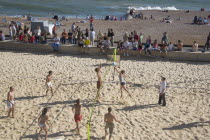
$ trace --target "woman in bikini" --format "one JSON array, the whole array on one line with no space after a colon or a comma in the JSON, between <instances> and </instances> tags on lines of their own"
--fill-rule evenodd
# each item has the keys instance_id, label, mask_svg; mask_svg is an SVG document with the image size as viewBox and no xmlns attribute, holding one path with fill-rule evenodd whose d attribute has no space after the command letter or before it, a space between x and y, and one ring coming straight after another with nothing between
<instances>
[{"instance_id":1,"label":"woman in bikini","mask_svg":"<svg viewBox=\"0 0 210 140\"><path fill-rule=\"evenodd\" d=\"M46 135L45 136L45 140L47 140L48 133L47 124L49 127L48 120L48 115L46 115L48 110L47 108L44 108L41 115L38 120L38 124L40 128L39 135L38 137L40 137L42 130L44 130Z\"/></svg>"},{"instance_id":2,"label":"woman in bikini","mask_svg":"<svg viewBox=\"0 0 210 140\"><path fill-rule=\"evenodd\" d=\"M125 71L124 70L118 71L118 70L115 66L115 70L119 73L120 87L121 93L121 98L123 98L123 89L128 93L131 98L132 98L131 94L130 94L125 86L126 82L124 78L125 76Z\"/></svg>"}]
</instances>

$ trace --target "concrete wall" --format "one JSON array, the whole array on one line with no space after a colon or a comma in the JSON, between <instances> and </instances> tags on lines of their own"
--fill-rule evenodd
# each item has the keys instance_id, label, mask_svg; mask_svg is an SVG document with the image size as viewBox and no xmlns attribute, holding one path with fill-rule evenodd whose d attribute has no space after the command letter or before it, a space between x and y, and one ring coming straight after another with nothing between
<instances>
[{"instance_id":1,"label":"concrete wall","mask_svg":"<svg viewBox=\"0 0 210 140\"><path fill-rule=\"evenodd\" d=\"M0 50L22 51L27 52L34 52L51 53L52 51L52 49L51 45L47 44L48 45L37 44L25 43L13 41L2 41L4 42L0 42ZM172 51L174 52L162 53L156 52L152 52L152 56L157 57L163 57L169 59L183 60L200 61L206 61L210 62L210 54L209 52L205 53L197 52L176 52ZM60 53L65 54L80 54L82 53L79 47L76 46L78 45L63 45L62 44ZM91 55L98 55L100 51L100 49L95 47L91 47L91 48L85 50L86 54ZM129 54L145 56L143 51L141 54L138 52L137 51L133 53L133 51L131 50L129 50ZM114 48L111 48L108 53L109 55L113 54Z\"/></svg>"}]
</instances>

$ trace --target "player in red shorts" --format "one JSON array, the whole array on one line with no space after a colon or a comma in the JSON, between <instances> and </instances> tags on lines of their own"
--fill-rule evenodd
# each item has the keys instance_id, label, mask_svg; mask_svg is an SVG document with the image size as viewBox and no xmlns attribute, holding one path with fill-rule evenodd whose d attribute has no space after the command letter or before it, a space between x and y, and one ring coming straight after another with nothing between
<instances>
[{"instance_id":1,"label":"player in red shorts","mask_svg":"<svg viewBox=\"0 0 210 140\"><path fill-rule=\"evenodd\" d=\"M76 101L76 105L75 103L72 109L72 111L75 113L74 117L76 124L76 130L78 130L78 134L80 134L79 126L79 122L82 120L81 109L80 99L77 99Z\"/></svg>"}]
</instances>

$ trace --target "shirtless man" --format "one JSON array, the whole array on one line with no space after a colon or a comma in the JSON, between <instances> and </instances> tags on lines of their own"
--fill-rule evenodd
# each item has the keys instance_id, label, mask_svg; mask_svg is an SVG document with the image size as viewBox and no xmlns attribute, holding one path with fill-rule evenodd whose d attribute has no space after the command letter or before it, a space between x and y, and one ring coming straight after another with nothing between
<instances>
[{"instance_id":1,"label":"shirtless man","mask_svg":"<svg viewBox=\"0 0 210 140\"><path fill-rule=\"evenodd\" d=\"M8 92L7 101L7 105L9 110L8 113L8 117L10 117L10 113L12 112L12 118L14 118L14 109L15 105L14 98L14 92L13 94L14 88L12 87L10 87L10 91Z\"/></svg>"},{"instance_id":2,"label":"shirtless man","mask_svg":"<svg viewBox=\"0 0 210 140\"><path fill-rule=\"evenodd\" d=\"M125 86L126 82L124 78L125 76L125 72L126 71L122 70L119 72L117 68L115 67L117 66L114 67L115 69L119 74L120 86L121 94L121 98L123 98L123 89L128 93L131 98L132 98L131 94L130 94Z\"/></svg>"},{"instance_id":3,"label":"shirtless man","mask_svg":"<svg viewBox=\"0 0 210 140\"><path fill-rule=\"evenodd\" d=\"M80 99L78 99L77 98L76 103L72 108L72 110L74 113L75 114L74 117L76 124L76 129L78 132L78 134L80 134L79 125L78 123L82 120L81 110L81 106L82 107L80 103Z\"/></svg>"},{"instance_id":4,"label":"shirtless man","mask_svg":"<svg viewBox=\"0 0 210 140\"><path fill-rule=\"evenodd\" d=\"M178 40L177 49L176 51L182 51L183 47L183 42L182 44L181 40Z\"/></svg>"},{"instance_id":5,"label":"shirtless man","mask_svg":"<svg viewBox=\"0 0 210 140\"><path fill-rule=\"evenodd\" d=\"M107 135L108 135L107 130L108 128L109 130L109 140L111 139L113 132L114 127L114 123L113 123L115 119L116 122L120 122L120 121L116 119L114 115L111 113L112 109L110 106L108 109L108 113L104 115L104 122L106 123L105 128L105 140Z\"/></svg>"},{"instance_id":6,"label":"shirtless man","mask_svg":"<svg viewBox=\"0 0 210 140\"><path fill-rule=\"evenodd\" d=\"M45 140L47 140L48 131L47 126L48 125L49 127L48 119L48 115L46 115L48 110L47 108L44 108L42 112L42 113L38 119L38 124L40 128L39 135L38 137L40 138L40 137L42 130L44 130L46 135L45 136Z\"/></svg>"},{"instance_id":7,"label":"shirtless man","mask_svg":"<svg viewBox=\"0 0 210 140\"><path fill-rule=\"evenodd\" d=\"M102 80L100 72L102 71L100 71L102 66L101 63L98 68L95 69L95 71L97 74L98 79L97 84L97 89L99 90L102 84Z\"/></svg>"},{"instance_id":8,"label":"shirtless man","mask_svg":"<svg viewBox=\"0 0 210 140\"><path fill-rule=\"evenodd\" d=\"M52 77L52 71L49 71L49 73L46 78L46 87L47 85L46 96L50 88L52 95L53 96L52 81L51 83Z\"/></svg>"},{"instance_id":9,"label":"shirtless man","mask_svg":"<svg viewBox=\"0 0 210 140\"><path fill-rule=\"evenodd\" d=\"M97 74L98 79L97 84L97 91L98 89L97 93L97 95L102 85L102 80L101 76L100 72L101 74L101 69L102 65L100 64L98 68L95 69L95 71ZM99 99L99 94L98 97Z\"/></svg>"}]
</instances>

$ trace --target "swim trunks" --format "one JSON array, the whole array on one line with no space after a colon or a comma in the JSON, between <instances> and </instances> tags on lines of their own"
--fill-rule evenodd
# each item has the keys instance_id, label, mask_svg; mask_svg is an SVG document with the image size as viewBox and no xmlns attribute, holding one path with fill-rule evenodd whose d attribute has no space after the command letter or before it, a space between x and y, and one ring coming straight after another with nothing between
<instances>
[{"instance_id":1,"label":"swim trunks","mask_svg":"<svg viewBox=\"0 0 210 140\"><path fill-rule=\"evenodd\" d=\"M40 128L47 126L45 124L39 123L39 125L38 123L39 127L42 127Z\"/></svg>"},{"instance_id":2,"label":"swim trunks","mask_svg":"<svg viewBox=\"0 0 210 140\"><path fill-rule=\"evenodd\" d=\"M80 122L82 119L82 115L76 115L74 116L75 122Z\"/></svg>"},{"instance_id":3,"label":"swim trunks","mask_svg":"<svg viewBox=\"0 0 210 140\"><path fill-rule=\"evenodd\" d=\"M52 87L52 83L51 82L47 82L47 87L49 87L47 88Z\"/></svg>"},{"instance_id":4,"label":"swim trunks","mask_svg":"<svg viewBox=\"0 0 210 140\"><path fill-rule=\"evenodd\" d=\"M109 133L113 133L114 125L114 123L110 123L106 122L106 124L105 129L109 129Z\"/></svg>"},{"instance_id":5,"label":"swim trunks","mask_svg":"<svg viewBox=\"0 0 210 140\"><path fill-rule=\"evenodd\" d=\"M101 81L97 81L97 89L101 89L100 88L102 84L102 82Z\"/></svg>"},{"instance_id":6,"label":"swim trunks","mask_svg":"<svg viewBox=\"0 0 210 140\"><path fill-rule=\"evenodd\" d=\"M125 84L125 82L121 82L121 85L124 86Z\"/></svg>"},{"instance_id":7,"label":"swim trunks","mask_svg":"<svg viewBox=\"0 0 210 140\"><path fill-rule=\"evenodd\" d=\"M8 102L10 101L7 101L7 107L10 109L13 107L14 101L13 99L12 101Z\"/></svg>"}]
</instances>

